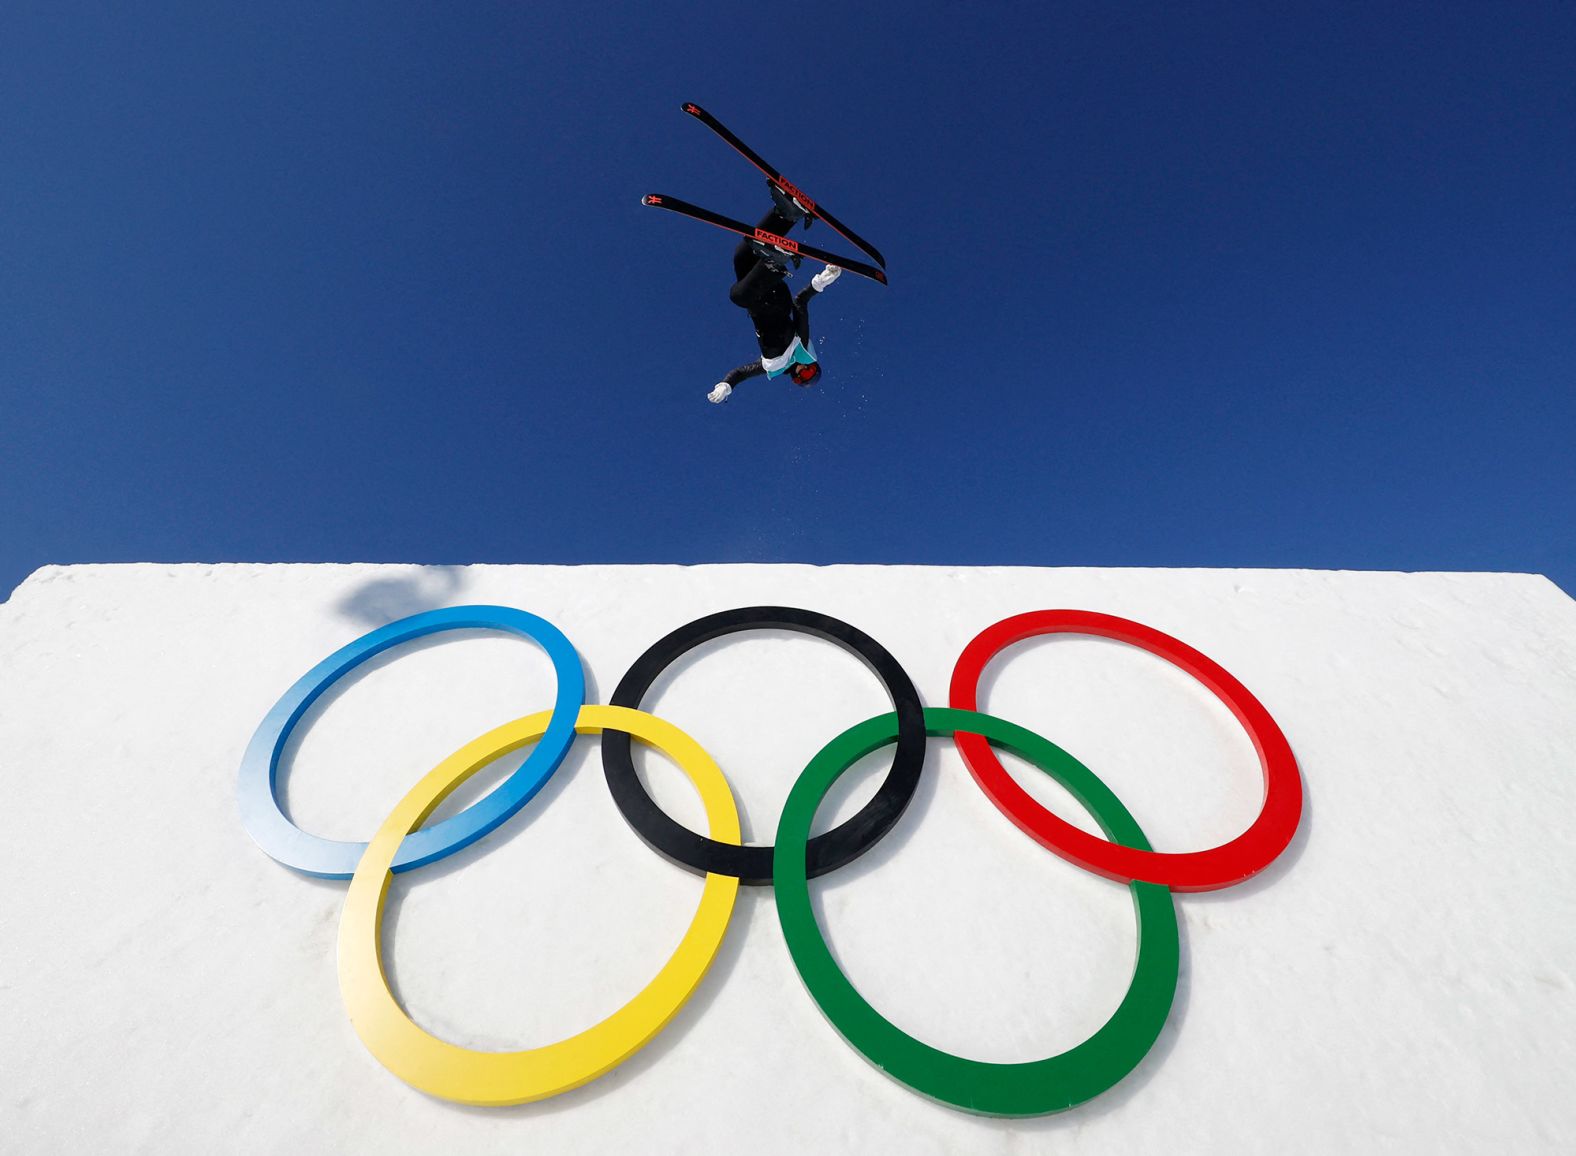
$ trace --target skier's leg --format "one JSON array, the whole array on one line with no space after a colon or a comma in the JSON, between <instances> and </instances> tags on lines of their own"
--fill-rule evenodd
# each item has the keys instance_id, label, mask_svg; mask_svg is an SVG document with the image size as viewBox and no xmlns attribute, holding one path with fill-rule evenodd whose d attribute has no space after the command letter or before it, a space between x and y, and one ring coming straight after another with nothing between
<instances>
[{"instance_id":1,"label":"skier's leg","mask_svg":"<svg viewBox=\"0 0 1576 1156\"><path fill-rule=\"evenodd\" d=\"M784 273L758 258L755 266L730 289L730 299L735 305L755 312L784 283Z\"/></svg>"},{"instance_id":2,"label":"skier's leg","mask_svg":"<svg viewBox=\"0 0 1576 1156\"><path fill-rule=\"evenodd\" d=\"M759 253L750 245L750 240L747 238L740 241L734 250L733 261L736 282L743 281L759 260ZM785 235L792 222L775 207L761 218L756 227L777 235Z\"/></svg>"},{"instance_id":3,"label":"skier's leg","mask_svg":"<svg viewBox=\"0 0 1576 1156\"><path fill-rule=\"evenodd\" d=\"M760 260L759 253L750 246L748 239L741 239L735 249L733 255L733 265L736 283L743 281Z\"/></svg>"},{"instance_id":4,"label":"skier's leg","mask_svg":"<svg viewBox=\"0 0 1576 1156\"><path fill-rule=\"evenodd\" d=\"M730 300L740 307L752 310L758 309L779 285L783 285L784 273L763 261L757 251L746 238L734 250L734 266L736 281L730 292ZM779 235L790 226L787 219L775 207L757 222L757 228Z\"/></svg>"}]
</instances>

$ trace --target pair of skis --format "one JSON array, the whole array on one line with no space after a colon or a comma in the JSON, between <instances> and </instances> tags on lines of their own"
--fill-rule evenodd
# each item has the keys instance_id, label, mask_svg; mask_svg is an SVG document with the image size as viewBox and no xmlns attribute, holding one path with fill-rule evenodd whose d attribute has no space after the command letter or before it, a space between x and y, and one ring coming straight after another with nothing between
<instances>
[{"instance_id":1,"label":"pair of skis","mask_svg":"<svg viewBox=\"0 0 1576 1156\"><path fill-rule=\"evenodd\" d=\"M643 204L668 210L774 246L793 254L809 257L827 264L836 264L849 271L886 285L885 261L879 251L844 225L759 156L713 116L697 105L687 102L681 108L718 134L765 175L773 185L798 201L807 211L806 225L816 218L823 221L874 260L875 265L839 256L824 249L772 233L666 195L649 194L642 198Z\"/></svg>"}]
</instances>

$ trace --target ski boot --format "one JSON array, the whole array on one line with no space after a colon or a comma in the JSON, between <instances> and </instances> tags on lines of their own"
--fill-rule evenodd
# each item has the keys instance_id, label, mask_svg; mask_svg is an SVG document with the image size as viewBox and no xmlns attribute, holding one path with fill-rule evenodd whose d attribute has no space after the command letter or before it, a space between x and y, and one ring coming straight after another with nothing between
<instances>
[{"instance_id":1,"label":"ski boot","mask_svg":"<svg viewBox=\"0 0 1576 1156\"><path fill-rule=\"evenodd\" d=\"M806 230L812 224L814 217L799 201L784 191L773 180L767 179L769 191L777 210L789 221L789 227L803 218Z\"/></svg>"},{"instance_id":2,"label":"ski boot","mask_svg":"<svg viewBox=\"0 0 1576 1156\"><path fill-rule=\"evenodd\" d=\"M796 271L802 263L802 257L798 254L756 239L750 239L748 243L750 247L768 267L780 274L787 275L790 261Z\"/></svg>"}]
</instances>

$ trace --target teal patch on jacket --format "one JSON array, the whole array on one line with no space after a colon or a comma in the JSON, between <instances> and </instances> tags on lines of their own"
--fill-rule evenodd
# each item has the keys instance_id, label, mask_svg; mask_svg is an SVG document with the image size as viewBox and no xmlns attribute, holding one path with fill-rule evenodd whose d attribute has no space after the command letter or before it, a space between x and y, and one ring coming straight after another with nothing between
<instances>
[{"instance_id":1,"label":"teal patch on jacket","mask_svg":"<svg viewBox=\"0 0 1576 1156\"><path fill-rule=\"evenodd\" d=\"M792 347L792 358L776 370L767 370L767 377L774 378L787 372L795 364L809 365L817 362L812 339L808 348L796 338Z\"/></svg>"}]
</instances>

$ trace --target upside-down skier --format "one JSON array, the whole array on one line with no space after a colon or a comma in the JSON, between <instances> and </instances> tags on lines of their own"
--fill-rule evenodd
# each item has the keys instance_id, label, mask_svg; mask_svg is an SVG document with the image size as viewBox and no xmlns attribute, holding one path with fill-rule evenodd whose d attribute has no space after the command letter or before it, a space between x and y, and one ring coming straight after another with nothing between
<instances>
[{"instance_id":1,"label":"upside-down skier","mask_svg":"<svg viewBox=\"0 0 1576 1156\"><path fill-rule=\"evenodd\" d=\"M808 304L810 299L833 283L843 270L833 263L812 277L811 282L794 297L785 284L790 260L797 267L800 258L762 240L747 239L740 242L733 253L735 282L730 291L731 302L748 311L760 349L761 358L731 370L707 395L711 403L725 402L740 382L763 374L772 379L786 373L795 384L804 387L815 383L821 371L810 335ZM768 181L775 207L758 222L757 229L781 237L808 213L798 201Z\"/></svg>"}]
</instances>

